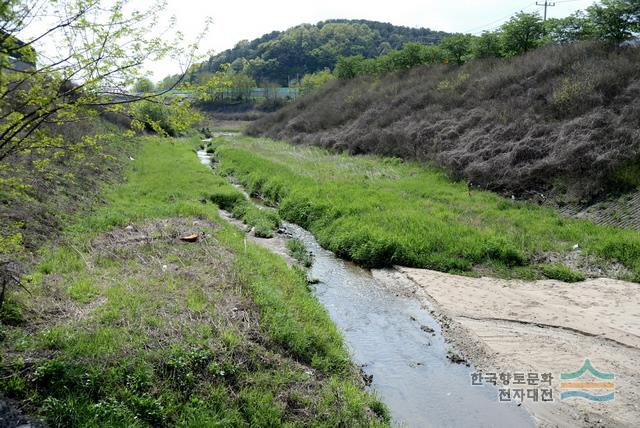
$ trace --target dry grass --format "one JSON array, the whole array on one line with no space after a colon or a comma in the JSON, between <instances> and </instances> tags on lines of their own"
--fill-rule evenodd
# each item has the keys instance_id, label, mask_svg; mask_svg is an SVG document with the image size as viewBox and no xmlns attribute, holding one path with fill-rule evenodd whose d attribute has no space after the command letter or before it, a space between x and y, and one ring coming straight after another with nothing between
<instances>
[{"instance_id":1,"label":"dry grass","mask_svg":"<svg viewBox=\"0 0 640 428\"><path fill-rule=\"evenodd\" d=\"M365 77L330 83L322 90L254 123L247 131L252 135L263 135L300 144L312 144L356 154L369 153L433 162L444 167L454 179L465 179L482 188L527 197L554 189L555 197L568 200L589 199L613 189L618 190L629 184L618 179L617 170L640 157L640 48L614 50L594 43L581 43L567 46L548 46L511 60L489 60L473 61L461 67L447 66L417 67L407 72L390 74L381 78Z\"/></svg>"}]
</instances>

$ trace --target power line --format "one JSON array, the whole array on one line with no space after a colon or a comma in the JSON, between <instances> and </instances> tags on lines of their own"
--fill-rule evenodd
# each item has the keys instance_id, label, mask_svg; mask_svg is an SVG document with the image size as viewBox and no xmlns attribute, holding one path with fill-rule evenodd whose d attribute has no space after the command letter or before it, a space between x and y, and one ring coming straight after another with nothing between
<instances>
[{"instance_id":1,"label":"power line","mask_svg":"<svg viewBox=\"0 0 640 428\"><path fill-rule=\"evenodd\" d=\"M544 15L544 22L547 18L547 8L556 6L557 4L570 3L580 1L586 1L584 0L557 0L553 2L545 0L544 3L534 2L536 3L530 3L511 13L493 21L464 31L461 33L468 34L479 34L485 31L489 31L494 30L501 27L501 25L495 26L493 25L497 23L501 23L508 18L512 17L516 13L519 11L526 11L532 7L539 6L545 6Z\"/></svg>"},{"instance_id":2,"label":"power line","mask_svg":"<svg viewBox=\"0 0 640 428\"><path fill-rule=\"evenodd\" d=\"M546 0L542 3L536 2L536 5L539 6L544 6L544 14L543 23L546 22L547 16L547 11L548 7L552 7L556 6L556 3L554 2L550 2Z\"/></svg>"},{"instance_id":3,"label":"power line","mask_svg":"<svg viewBox=\"0 0 640 428\"><path fill-rule=\"evenodd\" d=\"M515 11L505 16L483 25L472 28L463 32L464 33L475 33L480 31L476 30L481 30L491 26L492 25L496 23L501 22L508 18L512 17L517 11ZM531 7L537 5L534 3L529 3L518 10L525 10L530 8Z\"/></svg>"}]
</instances>

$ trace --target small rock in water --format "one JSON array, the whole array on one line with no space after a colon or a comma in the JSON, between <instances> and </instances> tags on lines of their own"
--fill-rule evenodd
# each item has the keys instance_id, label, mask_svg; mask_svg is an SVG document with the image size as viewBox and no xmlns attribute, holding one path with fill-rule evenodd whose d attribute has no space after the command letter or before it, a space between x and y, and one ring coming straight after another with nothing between
<instances>
[{"instance_id":1,"label":"small rock in water","mask_svg":"<svg viewBox=\"0 0 640 428\"><path fill-rule=\"evenodd\" d=\"M362 367L360 367L360 373L362 378L365 385L366 386L370 386L372 383L373 379L373 375L368 375L370 374L365 373Z\"/></svg>"},{"instance_id":2,"label":"small rock in water","mask_svg":"<svg viewBox=\"0 0 640 428\"><path fill-rule=\"evenodd\" d=\"M453 363L458 364L465 364L468 362L464 358L455 352L449 350L447 354L447 358Z\"/></svg>"},{"instance_id":3,"label":"small rock in water","mask_svg":"<svg viewBox=\"0 0 640 428\"><path fill-rule=\"evenodd\" d=\"M423 325L420 327L424 332L429 333L434 333L434 330L431 328L425 325Z\"/></svg>"}]
</instances>

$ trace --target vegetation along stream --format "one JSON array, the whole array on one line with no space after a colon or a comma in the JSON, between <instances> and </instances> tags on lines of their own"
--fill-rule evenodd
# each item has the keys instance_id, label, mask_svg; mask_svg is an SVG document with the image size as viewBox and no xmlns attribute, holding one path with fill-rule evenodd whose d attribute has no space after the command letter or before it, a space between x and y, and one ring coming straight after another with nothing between
<instances>
[{"instance_id":1,"label":"vegetation along stream","mask_svg":"<svg viewBox=\"0 0 640 428\"><path fill-rule=\"evenodd\" d=\"M363 368L365 378L371 380L371 386L389 408L394 421L401 426L413 427L474 426L508 426L512 427L533 426L533 421L524 409L513 404L498 403L496 390L488 386L471 386L472 367L452 362L448 357L450 350L442 334L440 325L419 302L394 291L401 283L390 286L389 281L402 281L397 276L378 271L379 275L338 258L331 252L322 248L311 233L294 224L283 222L281 229L283 235L302 241L314 258L308 276L315 280L314 293L342 333L350 349L354 362ZM197 155L203 164L209 164L211 157L202 149Z\"/></svg>"}]
</instances>

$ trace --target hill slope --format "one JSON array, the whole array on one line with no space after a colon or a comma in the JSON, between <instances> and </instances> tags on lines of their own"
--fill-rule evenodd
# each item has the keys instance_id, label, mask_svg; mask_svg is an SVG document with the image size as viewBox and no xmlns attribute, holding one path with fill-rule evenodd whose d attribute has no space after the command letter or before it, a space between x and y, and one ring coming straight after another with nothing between
<instances>
[{"instance_id":1,"label":"hill slope","mask_svg":"<svg viewBox=\"0 0 640 428\"><path fill-rule=\"evenodd\" d=\"M451 66L419 67L404 73L391 74L381 78L367 77L331 83L319 91L255 123L247 132L252 135L264 135L299 143L314 144L355 153L374 153L433 162L446 168L453 178L470 180L474 185L511 195L530 196L552 190L556 199L568 202L587 200L612 191L618 192L640 186L640 48L612 50L598 44L584 43L567 46L547 46L515 59L474 61L461 67Z\"/></svg>"},{"instance_id":2,"label":"hill slope","mask_svg":"<svg viewBox=\"0 0 640 428\"><path fill-rule=\"evenodd\" d=\"M289 76L292 78L327 68L333 68L339 56L362 55L366 57L372 57L400 47L407 42L435 43L448 34L428 29L397 26L387 23L363 20L345 20L341 19L320 22L316 24L304 24L293 27L283 32L275 31L251 41L241 41L233 48L217 54L201 65L199 73L219 71L221 64L229 63L237 70L244 70L260 82L269 81L286 84Z\"/></svg>"}]
</instances>

